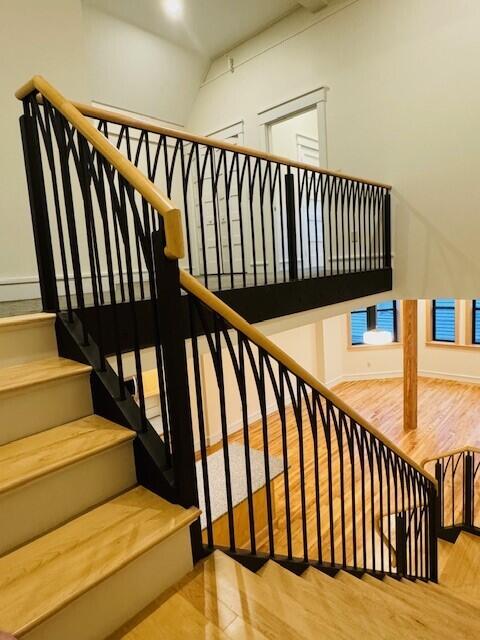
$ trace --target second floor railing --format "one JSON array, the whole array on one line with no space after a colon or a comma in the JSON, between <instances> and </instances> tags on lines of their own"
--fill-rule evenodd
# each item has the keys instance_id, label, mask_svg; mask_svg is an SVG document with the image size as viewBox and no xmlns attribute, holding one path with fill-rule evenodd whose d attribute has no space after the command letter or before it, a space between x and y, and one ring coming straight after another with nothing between
<instances>
[{"instance_id":1,"label":"second floor railing","mask_svg":"<svg viewBox=\"0 0 480 640\"><path fill-rule=\"evenodd\" d=\"M385 269L391 267L391 211L389 185L335 173L320 168L226 142L169 129L98 107L75 103L78 109L92 120L98 130L163 192L181 206L186 250L181 266L200 278L208 288L218 290Z\"/></svg>"}]
</instances>

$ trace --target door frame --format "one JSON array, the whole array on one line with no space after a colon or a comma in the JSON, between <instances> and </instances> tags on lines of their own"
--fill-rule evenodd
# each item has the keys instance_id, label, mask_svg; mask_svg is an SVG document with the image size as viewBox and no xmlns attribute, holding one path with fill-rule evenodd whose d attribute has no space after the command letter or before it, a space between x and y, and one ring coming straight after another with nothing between
<instances>
[{"instance_id":1,"label":"door frame","mask_svg":"<svg viewBox=\"0 0 480 640\"><path fill-rule=\"evenodd\" d=\"M319 154L320 166L328 170L328 149L327 126L327 99L329 87L325 85L320 87L284 100L272 106L263 109L257 113L257 123L260 128L260 134L259 138L264 150L268 152L272 151L271 130L272 126L280 122L307 111L315 109L317 113Z\"/></svg>"},{"instance_id":2,"label":"door frame","mask_svg":"<svg viewBox=\"0 0 480 640\"><path fill-rule=\"evenodd\" d=\"M212 132L205 134L205 137L224 141L238 135L238 142L239 146L243 146L245 133L244 120L238 120L229 125L224 126ZM201 262L199 254L202 242L201 235L201 226L202 222L198 216L199 209L194 202L195 216L195 237L198 256L198 273L203 276L203 265ZM228 272L225 270L224 257L222 252L223 244L221 239L223 232L220 219L214 221L218 231L218 237L220 240L220 246L222 274Z\"/></svg>"}]
</instances>

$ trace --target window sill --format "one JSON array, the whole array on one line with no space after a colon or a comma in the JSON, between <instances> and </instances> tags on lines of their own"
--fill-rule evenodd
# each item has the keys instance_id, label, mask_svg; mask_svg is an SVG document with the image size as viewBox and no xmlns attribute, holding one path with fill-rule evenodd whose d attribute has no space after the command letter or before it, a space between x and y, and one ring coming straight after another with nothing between
<instances>
[{"instance_id":1,"label":"window sill","mask_svg":"<svg viewBox=\"0 0 480 640\"><path fill-rule=\"evenodd\" d=\"M402 342L398 341L383 345L374 345L362 344L354 345L350 344L346 347L348 351L355 351L360 350L358 351L373 350L394 349L402 347Z\"/></svg>"},{"instance_id":2,"label":"window sill","mask_svg":"<svg viewBox=\"0 0 480 640\"><path fill-rule=\"evenodd\" d=\"M465 344L437 341L426 341L425 343L426 347L448 348L459 349L475 350L480 348L480 344L472 344L474 343Z\"/></svg>"}]
</instances>

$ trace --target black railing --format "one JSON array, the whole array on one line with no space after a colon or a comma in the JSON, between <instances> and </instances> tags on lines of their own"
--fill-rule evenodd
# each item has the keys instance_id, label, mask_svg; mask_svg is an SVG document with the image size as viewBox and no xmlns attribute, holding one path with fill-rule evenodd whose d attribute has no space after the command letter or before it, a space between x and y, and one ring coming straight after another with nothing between
<instances>
[{"instance_id":1,"label":"black railing","mask_svg":"<svg viewBox=\"0 0 480 640\"><path fill-rule=\"evenodd\" d=\"M226 319L226 315L199 300L193 280L183 273L181 281L189 295L189 315L191 342L190 388L194 390L193 417L198 451L197 469L203 518L203 538L208 547L225 546L232 552L266 555L282 560L393 574L429 579L436 576L436 544L434 527L435 485L364 423L329 392L291 369L282 355L252 339ZM385 515L407 510L414 515L402 534ZM399 537L405 550L401 568L396 565L392 551ZM206 385L202 373L206 370L212 373ZM220 444L209 448L213 438Z\"/></svg>"},{"instance_id":2,"label":"black railing","mask_svg":"<svg viewBox=\"0 0 480 640\"><path fill-rule=\"evenodd\" d=\"M175 478L181 478L182 454L192 430L182 434L180 424L190 418L186 374L179 378L179 357L184 351L184 336L178 318L181 314L177 263L165 257L164 223L162 217L113 165L45 97L39 105L36 91L23 98L24 114L20 119L44 310L58 312L70 327L77 326L82 356L89 359L100 378L100 385L106 386L117 404L118 414L144 437L148 448L156 436L147 417L147 400L144 385L146 371L155 371L155 382L161 408L157 428L162 438L162 447L154 449L154 455L163 472L176 471ZM177 483L176 498L186 505L194 499L194 483ZM148 324L152 338L145 345L143 324ZM166 302L177 318L175 322L163 312ZM85 316L87 309L93 310L90 324ZM136 304L144 300L141 315ZM125 342L131 345L129 353L125 353ZM172 455L178 438L182 443ZM102 395L100 410L106 409Z\"/></svg>"},{"instance_id":3,"label":"black railing","mask_svg":"<svg viewBox=\"0 0 480 640\"><path fill-rule=\"evenodd\" d=\"M154 183L181 207L186 241L186 258L182 266L201 279L208 288L218 290L285 282L293 280L387 269L391 267L390 190L388 186L339 175L318 169L230 145L124 118L107 111L83 107L84 113L96 116L94 121L99 130Z\"/></svg>"},{"instance_id":4,"label":"black railing","mask_svg":"<svg viewBox=\"0 0 480 640\"><path fill-rule=\"evenodd\" d=\"M438 520L439 534L443 537L449 538L456 535L462 529L480 534L480 452L472 447L467 447L461 450L441 455L425 462L423 466L434 465L434 470L438 485Z\"/></svg>"},{"instance_id":5,"label":"black railing","mask_svg":"<svg viewBox=\"0 0 480 640\"><path fill-rule=\"evenodd\" d=\"M57 312L66 329L61 352L67 351L72 338L80 354L94 366L94 410L137 430L136 458L139 481L186 506L201 504L204 519L191 529L195 557L216 545L252 559L270 557L289 562L430 579L436 579L435 482L350 409L178 265L178 260L168 255L168 218L152 205L156 192L130 164L119 160L95 129L84 125L51 87L39 105L35 87L22 95L24 110L21 126L44 309ZM415 536L393 528L385 513L415 512ZM159 420L154 431L148 412L147 373L152 373L159 404ZM401 573L394 564L392 546L400 540L405 550ZM340 185L343 179L318 175L329 184ZM194 156L200 155L200 145L195 146ZM379 518L380 536L374 529ZM213 162L216 151L208 151Z\"/></svg>"}]
</instances>

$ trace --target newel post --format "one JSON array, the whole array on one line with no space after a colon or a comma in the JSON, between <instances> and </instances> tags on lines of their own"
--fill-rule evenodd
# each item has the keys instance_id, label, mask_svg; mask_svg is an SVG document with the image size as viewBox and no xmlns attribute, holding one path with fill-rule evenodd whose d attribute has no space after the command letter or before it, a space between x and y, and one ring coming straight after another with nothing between
<instances>
[{"instance_id":1,"label":"newel post","mask_svg":"<svg viewBox=\"0 0 480 640\"><path fill-rule=\"evenodd\" d=\"M57 285L46 194L39 137L35 118L28 111L28 103L24 101L24 115L20 117L20 126L32 222L43 310L47 312L56 312L59 308Z\"/></svg>"},{"instance_id":2,"label":"newel post","mask_svg":"<svg viewBox=\"0 0 480 640\"><path fill-rule=\"evenodd\" d=\"M178 503L186 508L199 505L195 466L195 454L189 391L184 325L185 321L182 308L178 261L167 259L164 253L165 244L163 230L152 232L153 251L155 266L155 283L157 291L158 316L164 365L165 382L172 451L172 462L175 491ZM198 560L203 554L200 523L198 519L190 528L191 534L192 550L194 561Z\"/></svg>"}]
</instances>

